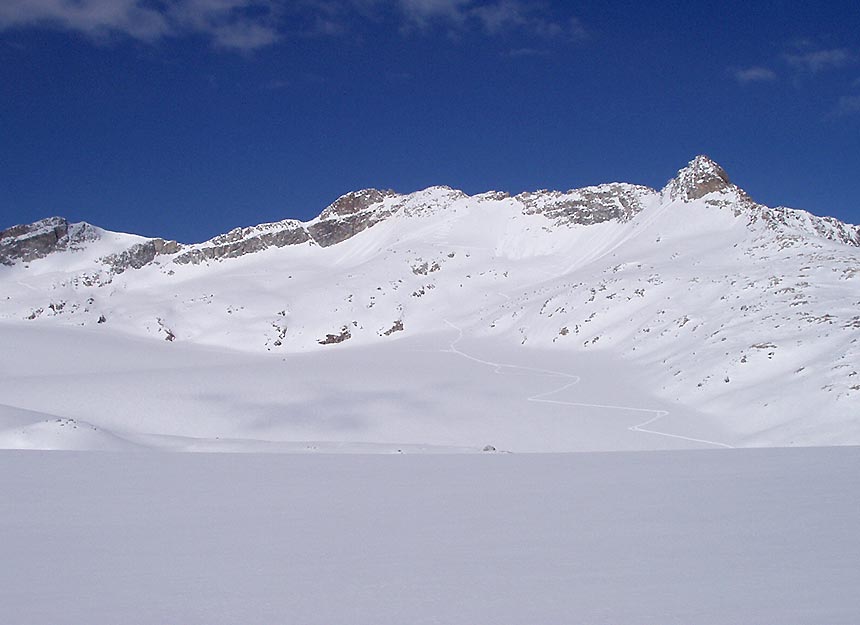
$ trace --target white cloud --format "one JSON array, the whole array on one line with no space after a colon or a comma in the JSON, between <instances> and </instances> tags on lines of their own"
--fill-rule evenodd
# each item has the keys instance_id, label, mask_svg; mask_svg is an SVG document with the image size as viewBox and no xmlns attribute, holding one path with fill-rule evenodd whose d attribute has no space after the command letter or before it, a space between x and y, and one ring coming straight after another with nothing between
<instances>
[{"instance_id":1,"label":"white cloud","mask_svg":"<svg viewBox=\"0 0 860 625\"><path fill-rule=\"evenodd\" d=\"M91 36L102 36L115 32L122 32L137 39L150 40L163 36L169 32L170 26L162 13L154 9L145 7L136 0L82 0L75 2L64 0L4 0L0 5L0 29L6 29L40 24L68 30L79 31Z\"/></svg>"},{"instance_id":2,"label":"white cloud","mask_svg":"<svg viewBox=\"0 0 860 625\"><path fill-rule=\"evenodd\" d=\"M845 48L838 48L834 49L829 49L815 50L806 52L785 54L784 58L787 63L795 69L812 73L817 73L829 69L835 69L849 65L857 61L857 55Z\"/></svg>"},{"instance_id":3,"label":"white cloud","mask_svg":"<svg viewBox=\"0 0 860 625\"><path fill-rule=\"evenodd\" d=\"M272 44L284 37L288 28L296 34L331 36L341 35L364 21L383 23L393 18L406 30L424 30L437 25L459 34L471 32L492 36L515 32L543 38L565 38L582 41L588 34L578 18L556 19L548 10L548 5L537 0L0 0L0 31L18 28L45 27L81 33L94 39L103 39L120 36L146 42L155 42L163 38L199 35L206 37L217 47L240 50L252 50Z\"/></svg>"},{"instance_id":4,"label":"white cloud","mask_svg":"<svg viewBox=\"0 0 860 625\"><path fill-rule=\"evenodd\" d=\"M168 8L167 13L178 29L202 33L209 36L217 46L236 49L247 50L263 47L275 42L280 37L275 19L277 5L269 0L182 0L174 3Z\"/></svg>"},{"instance_id":5,"label":"white cloud","mask_svg":"<svg viewBox=\"0 0 860 625\"><path fill-rule=\"evenodd\" d=\"M157 3L146 0L1 0L0 5L0 31L16 28L43 26L82 33L97 39L120 35L143 41L150 42L166 37L188 34L202 34L210 38L216 46L245 50L257 48L274 42L279 36L274 20L277 5L271 0L179 0Z\"/></svg>"},{"instance_id":6,"label":"white cloud","mask_svg":"<svg viewBox=\"0 0 860 625\"><path fill-rule=\"evenodd\" d=\"M475 7L471 9L471 13L480 23L485 30L490 33L497 33L510 28L522 26L528 19L525 14L526 9L521 3L509 0L503 0L499 3Z\"/></svg>"},{"instance_id":7,"label":"white cloud","mask_svg":"<svg viewBox=\"0 0 860 625\"><path fill-rule=\"evenodd\" d=\"M738 69L733 72L734 77L740 84L746 84L756 82L771 82L777 79L776 73L772 70L763 66L755 66L743 69Z\"/></svg>"}]
</instances>

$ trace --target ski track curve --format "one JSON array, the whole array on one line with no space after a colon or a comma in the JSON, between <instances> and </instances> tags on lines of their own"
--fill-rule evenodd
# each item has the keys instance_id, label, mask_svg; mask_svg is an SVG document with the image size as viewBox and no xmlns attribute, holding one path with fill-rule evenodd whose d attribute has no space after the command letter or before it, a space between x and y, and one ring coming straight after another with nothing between
<instances>
[{"instance_id":1,"label":"ski track curve","mask_svg":"<svg viewBox=\"0 0 860 625\"><path fill-rule=\"evenodd\" d=\"M457 332L456 338L451 341L447 350L443 350L457 355L473 362L494 368L494 374L503 375L506 368L531 372L553 377L569 380L561 386L526 398L527 401L567 406L649 413L653 416L643 422L627 427L629 431L660 436L724 448L735 448L725 443L664 432L645 427L655 423L670 413L664 410L624 406L563 401L547 398L578 384L581 380L580 376L558 371L513 364L499 363L482 359L462 351L456 346L464 337L463 329L446 319L445 323Z\"/></svg>"}]
</instances>

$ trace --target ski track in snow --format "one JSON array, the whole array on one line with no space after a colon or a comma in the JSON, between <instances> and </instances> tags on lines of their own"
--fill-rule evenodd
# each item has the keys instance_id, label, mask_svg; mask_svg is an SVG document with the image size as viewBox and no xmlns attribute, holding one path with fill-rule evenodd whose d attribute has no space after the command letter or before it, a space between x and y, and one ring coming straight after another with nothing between
<instances>
[{"instance_id":1,"label":"ski track in snow","mask_svg":"<svg viewBox=\"0 0 860 625\"><path fill-rule=\"evenodd\" d=\"M527 401L569 406L648 413L654 415L647 420L627 428L630 431L661 436L730 449L735 447L725 443L653 430L644 427L655 423L670 413L663 410L624 406L586 403L547 399L547 396L554 395L578 384L581 380L580 376L563 372L520 365L499 363L482 359L462 351L456 346L464 337L463 329L445 318L444 322L458 333L456 337L443 352L453 353L473 362L494 368L494 373L504 375L504 369L514 369L533 372L551 377L559 377L568 380L564 385L554 389L527 397Z\"/></svg>"}]
</instances>

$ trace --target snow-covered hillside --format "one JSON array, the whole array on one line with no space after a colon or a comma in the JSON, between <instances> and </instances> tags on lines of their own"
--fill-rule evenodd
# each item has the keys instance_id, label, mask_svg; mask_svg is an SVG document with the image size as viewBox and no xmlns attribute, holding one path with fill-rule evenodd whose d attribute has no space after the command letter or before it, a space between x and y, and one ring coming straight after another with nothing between
<instances>
[{"instance_id":1,"label":"snow-covered hillside","mask_svg":"<svg viewBox=\"0 0 860 625\"><path fill-rule=\"evenodd\" d=\"M802 211L758 205L711 160L700 155L659 191L617 182L564 192L468 194L438 186L408 195L368 189L343 196L310 222L286 221L237 229L195 246L116 233L55 218L0 232L0 329L7 352L0 381L0 445L64 447L166 445L180 448L223 447L225 439L283 448L313 439L323 446L345 441L396 449L404 445L541 450L647 448L687 444L764 445L860 443L860 228ZM69 438L63 418L89 429Z\"/></svg>"}]
</instances>

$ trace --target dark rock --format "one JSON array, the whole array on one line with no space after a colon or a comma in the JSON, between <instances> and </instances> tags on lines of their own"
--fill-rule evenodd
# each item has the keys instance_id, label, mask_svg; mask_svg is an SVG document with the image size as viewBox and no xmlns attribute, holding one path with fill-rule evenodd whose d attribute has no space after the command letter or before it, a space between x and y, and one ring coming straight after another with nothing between
<instances>
[{"instance_id":1,"label":"dark rock","mask_svg":"<svg viewBox=\"0 0 860 625\"><path fill-rule=\"evenodd\" d=\"M403 331L404 329L402 320L398 320L394 322L391 328L382 333L384 334L382 335L389 336L395 332Z\"/></svg>"},{"instance_id":2,"label":"dark rock","mask_svg":"<svg viewBox=\"0 0 860 625\"><path fill-rule=\"evenodd\" d=\"M348 326L343 326L339 334L327 334L325 339L319 340L318 339L318 343L322 345L335 344L340 343L351 338L351 333Z\"/></svg>"}]
</instances>

